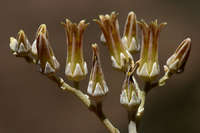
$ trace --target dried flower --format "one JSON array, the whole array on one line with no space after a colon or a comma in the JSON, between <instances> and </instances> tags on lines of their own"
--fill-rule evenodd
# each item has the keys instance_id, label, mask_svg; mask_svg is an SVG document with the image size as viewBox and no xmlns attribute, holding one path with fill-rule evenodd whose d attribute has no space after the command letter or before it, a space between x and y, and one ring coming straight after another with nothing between
<instances>
[{"instance_id":1,"label":"dried flower","mask_svg":"<svg viewBox=\"0 0 200 133\"><path fill-rule=\"evenodd\" d=\"M157 20L153 21L152 21L150 25L147 24L142 20L139 24L142 30L142 46L140 56L139 66L137 70L137 72L138 76L139 76L145 80L148 81L154 80L155 78L159 73L160 72L158 58L158 40L159 34L161 30L166 24L167 23L162 23L158 25Z\"/></svg>"},{"instance_id":2,"label":"dried flower","mask_svg":"<svg viewBox=\"0 0 200 133\"><path fill-rule=\"evenodd\" d=\"M72 23L70 20L66 19L66 22L63 24L65 28L67 41L67 58L66 62L65 75L72 80L77 81L82 80L87 74L88 73L87 66L86 62L84 61L83 54L83 34L88 24L85 23L85 20L79 21L81 22L77 25L76 23Z\"/></svg>"},{"instance_id":3,"label":"dried flower","mask_svg":"<svg viewBox=\"0 0 200 133\"><path fill-rule=\"evenodd\" d=\"M50 74L55 72L59 67L60 66L55 56L54 55L52 48L48 39L48 35L46 26L45 24L41 24L39 28L37 33L36 42L37 54L38 60L38 64L40 64L41 72L45 74Z\"/></svg>"},{"instance_id":4,"label":"dried flower","mask_svg":"<svg viewBox=\"0 0 200 133\"><path fill-rule=\"evenodd\" d=\"M130 12L127 17L126 23L124 29L124 33L122 38L122 42L125 48L130 52L135 52L139 51L140 47L138 43L137 36L138 32L138 28L137 23L136 16L134 12Z\"/></svg>"},{"instance_id":5,"label":"dried flower","mask_svg":"<svg viewBox=\"0 0 200 133\"><path fill-rule=\"evenodd\" d=\"M93 54L93 58L92 63L93 63L90 75L90 78L88 87L87 91L90 96L94 98L95 98L96 102L97 101L101 100L101 97L105 96L107 94L108 90L108 88L104 79L104 75L101 67L99 55L98 45L96 44L92 44Z\"/></svg>"},{"instance_id":6,"label":"dried flower","mask_svg":"<svg viewBox=\"0 0 200 133\"><path fill-rule=\"evenodd\" d=\"M30 43L28 39L23 30L21 30L18 32L18 36L16 40L14 37L11 37L10 40L10 49L12 50L13 54L13 55L20 56L27 56L29 54L31 47Z\"/></svg>"},{"instance_id":7,"label":"dried flower","mask_svg":"<svg viewBox=\"0 0 200 133\"><path fill-rule=\"evenodd\" d=\"M191 39L189 38L185 38L187 39L183 40L174 53L171 57L170 56L166 63L168 68L169 68L170 72L175 73L179 73L184 71L184 68L190 53L191 47Z\"/></svg>"},{"instance_id":8,"label":"dried flower","mask_svg":"<svg viewBox=\"0 0 200 133\"><path fill-rule=\"evenodd\" d=\"M114 12L112 12L111 15L100 15L99 18L101 20L93 20L95 21L99 24L101 29L103 33L103 36L101 36L101 40L106 40L106 45L107 45L111 56L112 64L113 67L120 70L126 70L125 65L126 67L126 63L130 60L128 59L132 59L132 57L128 51L128 50L125 49L122 43L119 30L119 24L117 18L117 14Z\"/></svg>"},{"instance_id":9,"label":"dried flower","mask_svg":"<svg viewBox=\"0 0 200 133\"><path fill-rule=\"evenodd\" d=\"M141 92L137 82L133 75L134 69L133 71L133 67L131 68L127 71L125 79L122 87L122 91L120 97L120 103L125 106L126 109L130 111L137 111L138 108L141 102L140 94Z\"/></svg>"}]
</instances>

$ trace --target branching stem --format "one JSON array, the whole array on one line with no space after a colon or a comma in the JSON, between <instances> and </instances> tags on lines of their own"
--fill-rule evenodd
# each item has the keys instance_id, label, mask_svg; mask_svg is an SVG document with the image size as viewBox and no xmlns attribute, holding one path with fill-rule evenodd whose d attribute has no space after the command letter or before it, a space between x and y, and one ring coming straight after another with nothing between
<instances>
[{"instance_id":1,"label":"branching stem","mask_svg":"<svg viewBox=\"0 0 200 133\"><path fill-rule=\"evenodd\" d=\"M110 121L105 115L103 112L102 107L102 103L97 103L96 105L92 104L92 103L88 95L84 94L82 91L72 87L66 83L65 83L63 79L55 75L49 75L48 78L56 82L61 89L64 90L68 91L74 94L89 110L96 114L96 115L102 123L108 130L111 133L120 133L120 131L115 127L114 126Z\"/></svg>"}]
</instances>

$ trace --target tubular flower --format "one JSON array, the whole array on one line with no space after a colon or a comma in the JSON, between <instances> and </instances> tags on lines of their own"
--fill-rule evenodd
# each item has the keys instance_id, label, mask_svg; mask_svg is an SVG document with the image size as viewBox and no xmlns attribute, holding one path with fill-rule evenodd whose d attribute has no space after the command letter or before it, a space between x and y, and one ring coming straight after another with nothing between
<instances>
[{"instance_id":1,"label":"tubular flower","mask_svg":"<svg viewBox=\"0 0 200 133\"><path fill-rule=\"evenodd\" d=\"M72 23L70 20L66 19L66 22L63 24L65 28L67 41L67 58L66 62L65 75L70 79L76 81L82 80L87 74L88 73L87 66L87 65L83 58L83 34L88 24L86 24L84 20L80 21L81 22L77 25L76 23Z\"/></svg>"},{"instance_id":2,"label":"tubular flower","mask_svg":"<svg viewBox=\"0 0 200 133\"><path fill-rule=\"evenodd\" d=\"M152 21L150 25L147 24L142 20L139 24L142 30L142 46L140 56L139 66L137 70L137 75L144 79L144 80L149 81L154 80L154 78L158 75L160 71L158 59L158 40L159 34L161 30L166 24L167 23L162 23L158 25L157 20L153 21Z\"/></svg>"},{"instance_id":3,"label":"tubular flower","mask_svg":"<svg viewBox=\"0 0 200 133\"><path fill-rule=\"evenodd\" d=\"M41 24L39 28L37 33L36 40L37 55L38 59L38 64L40 65L41 71L42 73L46 74L50 74L55 72L59 67L60 66L55 56L54 55L52 48L48 39L47 30L46 25L45 24Z\"/></svg>"},{"instance_id":4,"label":"tubular flower","mask_svg":"<svg viewBox=\"0 0 200 133\"><path fill-rule=\"evenodd\" d=\"M29 53L31 49L31 46L29 41L28 40L28 39L25 34L23 30L21 30L18 32L18 36L16 40L14 37L10 37L10 49L12 50L13 54L13 55L20 56L27 56Z\"/></svg>"},{"instance_id":5,"label":"tubular flower","mask_svg":"<svg viewBox=\"0 0 200 133\"><path fill-rule=\"evenodd\" d=\"M168 68L171 71L169 72L175 73L179 73L184 71L184 68L190 53L191 47L191 39L189 38L185 38L187 39L183 40L174 53L171 57L170 56L166 63Z\"/></svg>"},{"instance_id":6,"label":"tubular flower","mask_svg":"<svg viewBox=\"0 0 200 133\"><path fill-rule=\"evenodd\" d=\"M38 58L37 45L37 39L39 35L40 32L42 32L46 34L45 36L48 38L48 33L46 27L46 25L45 24L41 24L38 29L36 33L36 37L32 45L31 52L33 56L37 59Z\"/></svg>"},{"instance_id":7,"label":"tubular flower","mask_svg":"<svg viewBox=\"0 0 200 133\"><path fill-rule=\"evenodd\" d=\"M107 94L108 90L108 88L104 79L104 75L101 67L99 55L98 45L96 44L92 44L93 53L92 68L91 70L89 83L87 91L90 96L94 98L95 98L96 101L102 100L100 99Z\"/></svg>"},{"instance_id":8,"label":"tubular flower","mask_svg":"<svg viewBox=\"0 0 200 133\"><path fill-rule=\"evenodd\" d=\"M120 103L124 106L125 106L126 109L130 111L137 111L138 108L141 102L141 97L140 99L141 92L137 82L133 75L133 72L130 68L129 70L126 74L126 76L122 87L122 91L120 97Z\"/></svg>"},{"instance_id":9,"label":"tubular flower","mask_svg":"<svg viewBox=\"0 0 200 133\"><path fill-rule=\"evenodd\" d=\"M119 24L117 18L117 14L114 12L112 12L111 15L100 15L99 18L101 20L93 20L96 21L98 23L103 33L101 37L101 40L105 40L107 42L105 42L108 47L111 57L112 62L112 66L117 69L123 70L127 69L125 68L127 61L128 63L129 59L132 59L132 57L128 51L128 50L125 49L122 43L119 31Z\"/></svg>"},{"instance_id":10,"label":"tubular flower","mask_svg":"<svg viewBox=\"0 0 200 133\"><path fill-rule=\"evenodd\" d=\"M124 29L124 33L122 38L122 42L125 48L130 52L135 52L139 51L140 48L138 42L137 38L138 28L137 23L136 16L134 12L130 12L127 17L126 23Z\"/></svg>"}]
</instances>

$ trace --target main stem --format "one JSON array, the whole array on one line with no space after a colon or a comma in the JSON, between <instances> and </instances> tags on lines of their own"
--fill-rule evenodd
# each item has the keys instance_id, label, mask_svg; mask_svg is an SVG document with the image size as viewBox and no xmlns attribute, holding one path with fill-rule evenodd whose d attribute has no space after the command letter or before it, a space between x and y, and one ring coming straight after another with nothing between
<instances>
[{"instance_id":1,"label":"main stem","mask_svg":"<svg viewBox=\"0 0 200 133\"><path fill-rule=\"evenodd\" d=\"M100 102L101 103L97 103L96 106L96 110L93 110L93 111L101 121L105 127L109 130L110 133L120 133L120 131L112 125L112 123L108 120L110 119L106 118L105 114L103 112L102 107L102 103Z\"/></svg>"}]
</instances>

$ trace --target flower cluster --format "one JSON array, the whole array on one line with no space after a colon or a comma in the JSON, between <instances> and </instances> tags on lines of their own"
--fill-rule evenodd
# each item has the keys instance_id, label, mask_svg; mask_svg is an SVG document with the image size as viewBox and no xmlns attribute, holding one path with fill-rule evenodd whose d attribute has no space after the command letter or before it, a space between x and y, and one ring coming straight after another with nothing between
<instances>
[{"instance_id":1,"label":"flower cluster","mask_svg":"<svg viewBox=\"0 0 200 133\"><path fill-rule=\"evenodd\" d=\"M51 74L56 72L57 69L58 71L59 65L60 67L59 63L54 55L52 48L48 39L48 33L47 28L45 24L41 24L38 29L36 33L36 37L32 45L31 47L31 45L23 30L20 30L19 34L18 32L18 38L16 39L13 37L10 38L10 47L14 55L31 59L33 63L36 63L40 65L40 71L45 74Z\"/></svg>"},{"instance_id":2,"label":"flower cluster","mask_svg":"<svg viewBox=\"0 0 200 133\"><path fill-rule=\"evenodd\" d=\"M13 54L13 55L20 56L27 56L29 53L31 49L31 46L29 41L23 30L21 30L18 32L18 36L16 40L14 37L10 37L10 49L12 50Z\"/></svg>"},{"instance_id":3,"label":"flower cluster","mask_svg":"<svg viewBox=\"0 0 200 133\"><path fill-rule=\"evenodd\" d=\"M112 12L111 15L101 15L99 16L99 20L95 19L95 20L99 25L103 33L101 37L101 40L105 41L105 42L108 47L111 57L113 67L120 70L125 70L128 68L125 68L127 62L129 62L129 59L132 59L132 57L128 50L123 46L122 41L120 35L119 29L119 25L117 17L117 14L114 12Z\"/></svg>"},{"instance_id":4,"label":"flower cluster","mask_svg":"<svg viewBox=\"0 0 200 133\"><path fill-rule=\"evenodd\" d=\"M113 12L109 15L99 15L99 19L93 20L100 26L101 32L100 41L108 47L113 67L125 73L125 79L123 83L120 98L120 102L127 111L129 120L129 132L137 132L136 128L144 113L145 97L152 88L165 85L165 83L172 75L183 72L191 50L191 40L189 37L182 41L181 43L172 55L168 59L163 67L165 72L163 76L159 79L158 78L160 74L160 67L158 55L158 43L161 30L168 23L160 23L159 25L157 20L152 21L148 24L144 20L138 21L134 12L130 12L127 17L124 27L124 32L121 38L118 17L117 19L118 13ZM110 88L106 83L100 60L99 49L98 45L96 43L92 44L93 57L92 58L92 66L88 83L87 94L84 94L78 86L79 81L84 79L88 73L87 64L83 56L83 35L88 25L85 20L81 20L78 24L71 22L68 18L62 23L66 32L67 54L65 72L65 76L69 79L73 81L75 88L69 85L60 77L56 73L60 66L60 65L55 56L50 43L46 24L41 24L38 29L32 46L23 30L20 30L16 38L12 37L10 39L10 48L13 55L25 58L30 63L36 64L40 66L40 72L45 75L50 79L56 82L61 89L70 91L74 94L92 111L96 114L111 133L119 133L119 130L112 125L110 121L106 118L102 110L102 105L103 99L109 91L108 88ZM140 50L140 58L136 61L133 55ZM140 78L144 84L142 89L140 84L138 84L136 75ZM137 33L140 27L141 35ZM141 37L141 42L139 41Z\"/></svg>"}]
</instances>

